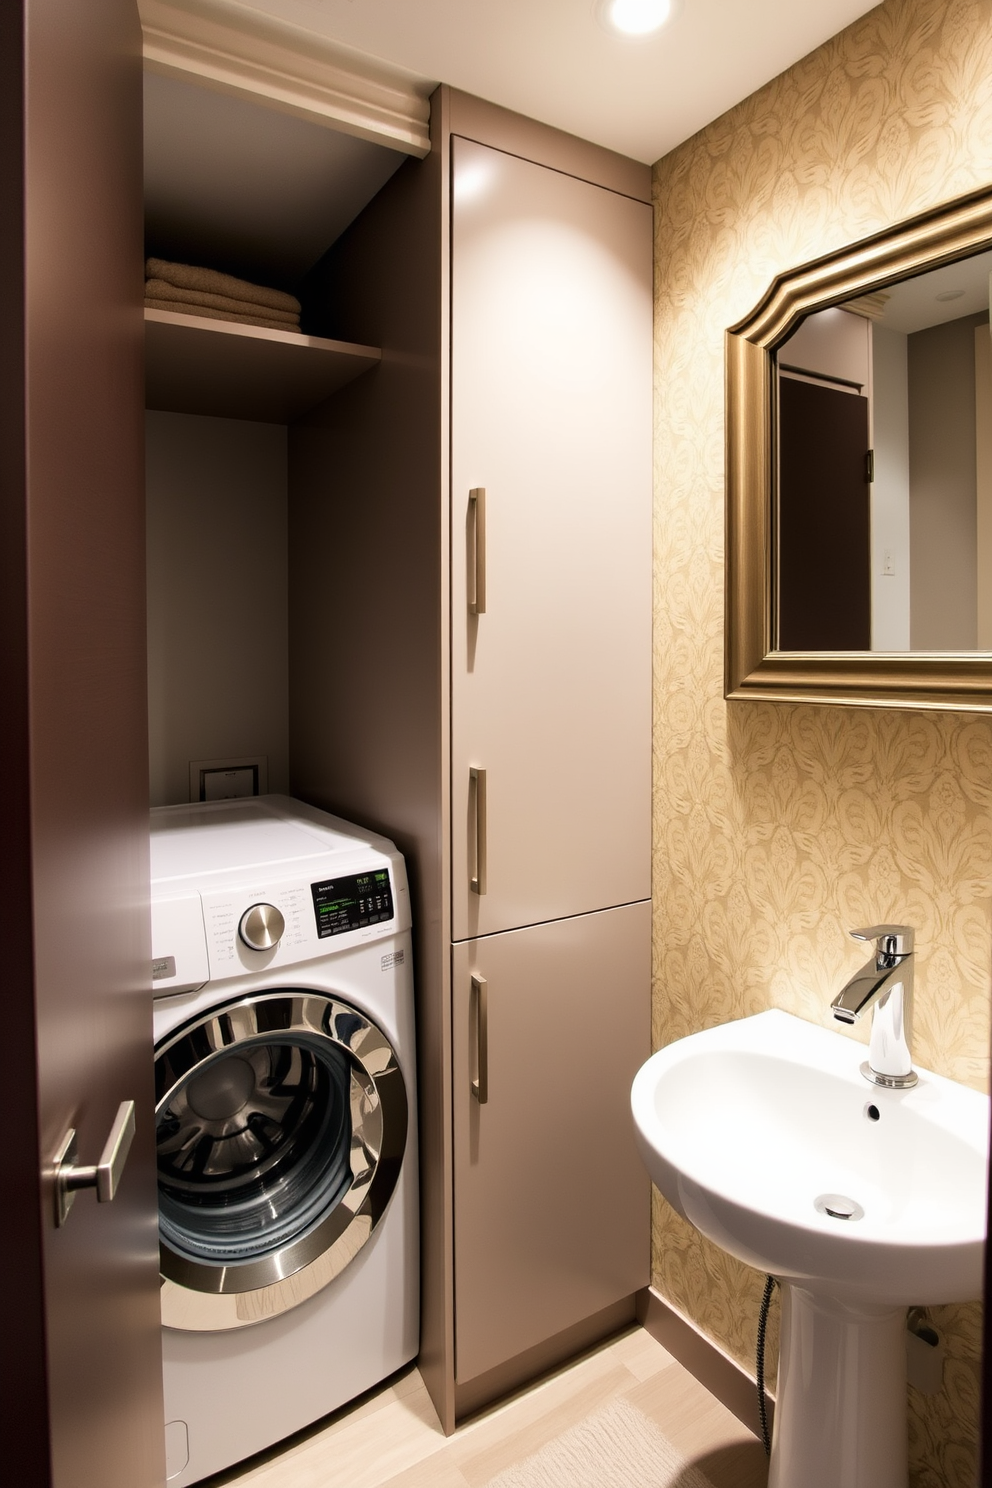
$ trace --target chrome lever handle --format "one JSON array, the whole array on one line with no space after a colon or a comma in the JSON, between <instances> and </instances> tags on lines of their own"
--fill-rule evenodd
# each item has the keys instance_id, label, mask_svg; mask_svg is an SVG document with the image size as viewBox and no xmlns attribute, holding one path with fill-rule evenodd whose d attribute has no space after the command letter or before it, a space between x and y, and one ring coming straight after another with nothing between
<instances>
[{"instance_id":1,"label":"chrome lever handle","mask_svg":"<svg viewBox=\"0 0 992 1488\"><path fill-rule=\"evenodd\" d=\"M57 1228L65 1224L77 1191L94 1187L98 1202L112 1202L116 1195L135 1131L135 1107L133 1099L121 1103L97 1165L78 1165L78 1142L76 1130L70 1127L55 1156L55 1220Z\"/></svg>"},{"instance_id":2,"label":"chrome lever handle","mask_svg":"<svg viewBox=\"0 0 992 1488\"><path fill-rule=\"evenodd\" d=\"M878 956L904 956L914 952L915 932L913 927L894 924L884 924L849 931L850 937L863 941L875 941Z\"/></svg>"}]
</instances>

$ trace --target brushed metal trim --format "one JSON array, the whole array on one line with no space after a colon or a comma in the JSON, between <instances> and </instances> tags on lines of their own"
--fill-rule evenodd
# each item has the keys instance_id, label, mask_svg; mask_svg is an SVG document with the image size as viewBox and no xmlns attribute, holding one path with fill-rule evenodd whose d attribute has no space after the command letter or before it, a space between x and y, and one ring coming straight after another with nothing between
<instances>
[{"instance_id":1,"label":"brushed metal trim","mask_svg":"<svg viewBox=\"0 0 992 1488\"><path fill-rule=\"evenodd\" d=\"M162 1322L166 1326L189 1331L212 1331L247 1326L286 1311L308 1299L339 1275L370 1239L384 1214L399 1177L408 1127L408 1106L405 1082L388 1039L377 1026L348 1003L329 994L289 989L254 995L211 1009L172 1032L156 1049L156 1069L165 1054L175 1055L185 1042L189 1046L167 1087L158 1092L156 1116L205 1059L247 1043L268 1042L295 1034L321 1037L347 1050L351 1066L351 1185L336 1207L311 1231L268 1255L244 1263L225 1266L197 1262L172 1250L164 1240L160 1244Z\"/></svg>"},{"instance_id":2,"label":"brushed metal trim","mask_svg":"<svg viewBox=\"0 0 992 1488\"><path fill-rule=\"evenodd\" d=\"M992 190L986 189L909 220L840 251L778 276L754 312L726 332L726 492L725 697L730 701L757 700L992 712L992 652L793 652L774 649L773 485L774 481L773 353L806 314L880 290L891 282L992 247Z\"/></svg>"}]
</instances>

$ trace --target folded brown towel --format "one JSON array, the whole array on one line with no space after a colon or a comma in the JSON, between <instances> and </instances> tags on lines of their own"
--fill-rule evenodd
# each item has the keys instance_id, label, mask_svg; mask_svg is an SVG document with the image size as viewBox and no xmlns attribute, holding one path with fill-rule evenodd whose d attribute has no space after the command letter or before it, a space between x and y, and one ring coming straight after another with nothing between
<instances>
[{"instance_id":1,"label":"folded brown towel","mask_svg":"<svg viewBox=\"0 0 992 1488\"><path fill-rule=\"evenodd\" d=\"M267 319L286 324L289 329L299 329L299 313L280 310L224 295L200 292L195 290L178 288L163 279L147 279L145 286L146 297L160 300L173 301L204 306L241 315L256 316L262 312Z\"/></svg>"},{"instance_id":2,"label":"folded brown towel","mask_svg":"<svg viewBox=\"0 0 992 1488\"><path fill-rule=\"evenodd\" d=\"M147 296L145 300L145 307L213 319L240 323L291 332L296 332L298 328L285 322L265 318L264 312L261 307L258 314L242 314L214 309L193 303L163 299Z\"/></svg>"},{"instance_id":3,"label":"folded brown towel","mask_svg":"<svg viewBox=\"0 0 992 1488\"><path fill-rule=\"evenodd\" d=\"M149 258L146 263L146 278L163 280L177 287L204 293L221 295L274 309L298 314L301 309L300 301L288 293L251 283L210 269Z\"/></svg>"}]
</instances>

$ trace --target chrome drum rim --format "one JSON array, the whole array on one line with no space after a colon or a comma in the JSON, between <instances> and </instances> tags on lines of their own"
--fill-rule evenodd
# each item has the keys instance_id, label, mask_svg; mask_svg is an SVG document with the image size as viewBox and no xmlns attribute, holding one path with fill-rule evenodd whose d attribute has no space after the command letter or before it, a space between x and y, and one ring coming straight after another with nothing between
<instances>
[{"instance_id":1,"label":"chrome drum rim","mask_svg":"<svg viewBox=\"0 0 992 1488\"><path fill-rule=\"evenodd\" d=\"M392 1046L377 1025L342 998L309 990L286 989L247 996L208 1010L170 1033L156 1048L156 1123L160 1152L162 1316L165 1326L194 1331L240 1328L276 1316L307 1300L339 1275L369 1241L385 1212L400 1175L408 1128L407 1089ZM251 1148L258 1131L266 1142L266 1127L277 1136L259 1159L257 1183L247 1165L240 1188L237 1164L225 1158L218 1164L219 1181L199 1188L184 1176L197 1166L190 1154L207 1144L210 1151ZM249 1232L228 1242L209 1225L223 1225L226 1213L250 1215L272 1214L271 1235L254 1254ZM265 1188L265 1179L300 1203L300 1224L278 1213ZM292 1153L293 1132L284 1141L276 1117L287 1112L300 1118L297 1126L313 1149ZM338 1155L317 1152L327 1121L338 1120ZM233 1136L227 1116L241 1117L245 1109L250 1113ZM209 1196L234 1194L229 1211ZM289 1166L290 1179L280 1175L279 1162ZM207 1218L201 1233L195 1222L197 1214Z\"/></svg>"}]
</instances>

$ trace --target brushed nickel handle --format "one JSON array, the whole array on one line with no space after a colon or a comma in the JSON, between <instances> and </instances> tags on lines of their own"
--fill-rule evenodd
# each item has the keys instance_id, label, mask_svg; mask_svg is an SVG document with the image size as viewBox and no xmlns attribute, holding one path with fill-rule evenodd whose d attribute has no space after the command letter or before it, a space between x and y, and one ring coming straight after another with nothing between
<instances>
[{"instance_id":1,"label":"brushed nickel handle","mask_svg":"<svg viewBox=\"0 0 992 1488\"><path fill-rule=\"evenodd\" d=\"M474 870L470 877L470 888L475 894L484 895L487 891L487 792L486 769L478 767L470 767L470 814L474 819Z\"/></svg>"},{"instance_id":2,"label":"brushed nickel handle","mask_svg":"<svg viewBox=\"0 0 992 1488\"><path fill-rule=\"evenodd\" d=\"M86 1188L95 1188L98 1202L112 1202L116 1195L135 1131L135 1106L132 1099L121 1103L97 1165L78 1165L78 1143L76 1130L70 1127L55 1156L55 1220L57 1228L65 1224L77 1192Z\"/></svg>"},{"instance_id":3,"label":"brushed nickel handle","mask_svg":"<svg viewBox=\"0 0 992 1488\"><path fill-rule=\"evenodd\" d=\"M471 992L475 1007L476 1051L476 1074L471 1080L471 1090L480 1105L488 1103L488 984L486 979L476 975L471 976Z\"/></svg>"},{"instance_id":4,"label":"brushed nickel handle","mask_svg":"<svg viewBox=\"0 0 992 1488\"><path fill-rule=\"evenodd\" d=\"M472 544L473 558L470 573L469 609L472 614L479 615L486 613L486 489L481 487L471 489L469 493L470 509L473 517L472 526L473 540Z\"/></svg>"}]
</instances>

